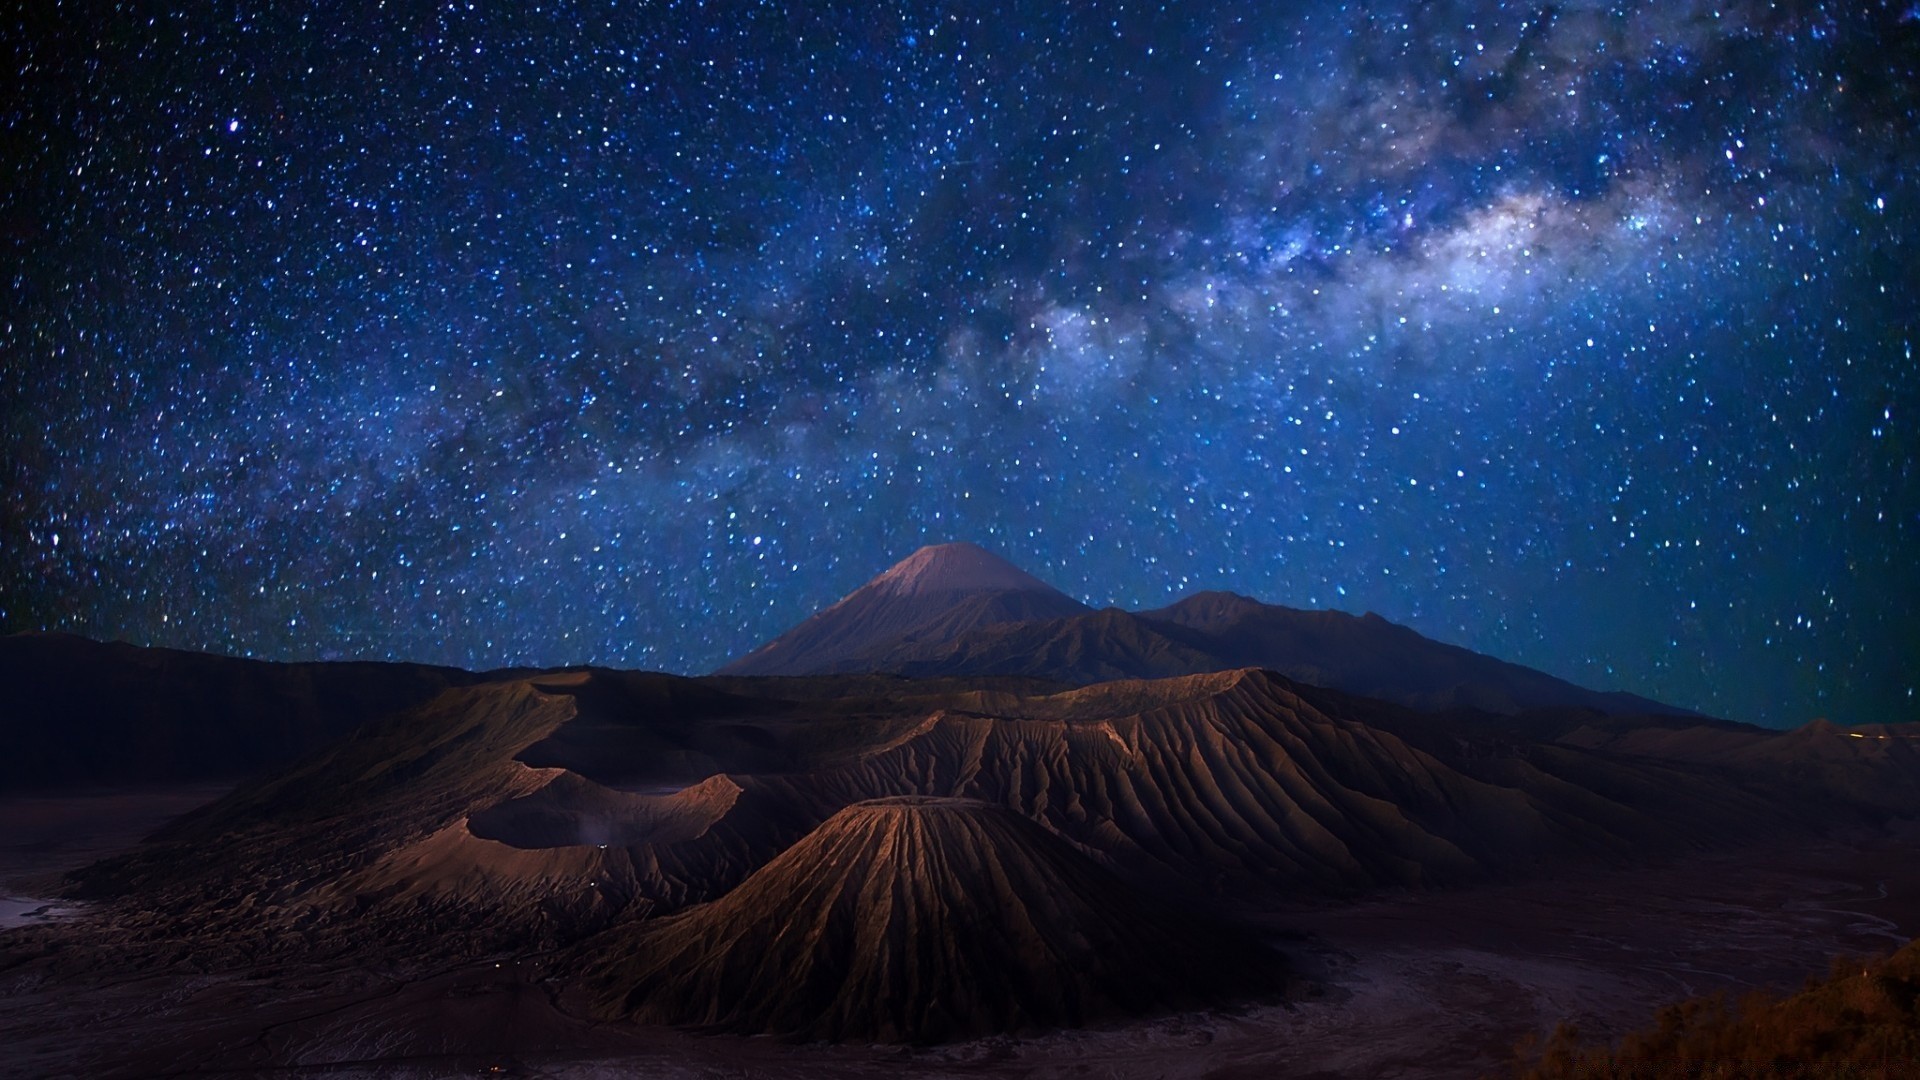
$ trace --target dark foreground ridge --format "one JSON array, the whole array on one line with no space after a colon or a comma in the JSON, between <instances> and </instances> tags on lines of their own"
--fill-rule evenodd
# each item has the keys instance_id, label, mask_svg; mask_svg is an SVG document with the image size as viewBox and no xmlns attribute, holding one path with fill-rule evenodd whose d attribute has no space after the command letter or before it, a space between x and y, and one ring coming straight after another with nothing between
<instances>
[{"instance_id":1,"label":"dark foreground ridge","mask_svg":"<svg viewBox=\"0 0 1920 1080\"><path fill-rule=\"evenodd\" d=\"M487 676L451 668L417 664L366 662L276 663L114 642L103 643L65 634L27 632L0 637L0 685L7 687L8 703L0 711L0 731L7 748L0 756L0 792L105 785L132 785L237 778L285 763L338 739L370 720L418 707L449 688L483 682Z\"/></svg>"},{"instance_id":2,"label":"dark foreground ridge","mask_svg":"<svg viewBox=\"0 0 1920 1080\"><path fill-rule=\"evenodd\" d=\"M1521 1071L1522 1080L1617 1080L1669 1076L1721 1080L1756 1077L1772 1080L1831 1080L1848 1077L1910 1077L1920 1073L1920 944L1916 941L1883 960L1858 962L1837 958L1830 977L1784 999L1760 992L1734 1005L1719 995L1693 999L1663 1008L1651 1028L1631 1033L1614 1045L1581 1045L1577 1032L1564 1027L1554 1033L1532 1064Z\"/></svg>"},{"instance_id":3,"label":"dark foreground ridge","mask_svg":"<svg viewBox=\"0 0 1920 1080\"><path fill-rule=\"evenodd\" d=\"M928 1042L1083 1025L1099 1019L1207 1006L1279 989L1281 965L1254 937L1225 929L1137 892L1062 840L1005 807L975 800L908 796L864 801L842 810L718 901L594 940L585 949L603 959L593 975L599 1011L610 1017L808 1040Z\"/></svg>"}]
</instances>

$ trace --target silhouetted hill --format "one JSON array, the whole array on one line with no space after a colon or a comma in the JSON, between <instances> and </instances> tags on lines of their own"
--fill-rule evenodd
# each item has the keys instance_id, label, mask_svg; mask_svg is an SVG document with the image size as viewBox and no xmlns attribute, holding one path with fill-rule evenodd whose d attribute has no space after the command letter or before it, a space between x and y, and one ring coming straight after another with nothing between
<instances>
[{"instance_id":1,"label":"silhouetted hill","mask_svg":"<svg viewBox=\"0 0 1920 1080\"><path fill-rule=\"evenodd\" d=\"M424 665L355 662L275 663L118 643L101 643L63 634L21 633L0 638L0 685L7 687L7 704L0 712L0 733L7 751L0 754L0 791L238 778L290 760L347 734L365 721L418 706L449 687L467 685L485 678L462 670Z\"/></svg>"},{"instance_id":2,"label":"silhouetted hill","mask_svg":"<svg viewBox=\"0 0 1920 1080\"><path fill-rule=\"evenodd\" d=\"M1626 693L1590 690L1538 671L1425 637L1377 615L1287 608L1224 592L1201 592L1164 608L1140 612L1092 610L972 544L950 544L922 549L832 606L718 672L724 675L817 675L883 671L914 677L1019 677L1081 685L1114 679L1158 678L1255 667L1275 671L1295 680L1429 711L1470 710L1509 715L1544 709L1588 709L1611 715L1696 715L1684 710Z\"/></svg>"},{"instance_id":3,"label":"silhouetted hill","mask_svg":"<svg viewBox=\"0 0 1920 1080\"><path fill-rule=\"evenodd\" d=\"M1235 666L1264 666L1304 682L1429 710L1465 707L1503 714L1544 707L1585 707L1612 714L1688 713L1632 694L1589 690L1536 670L1434 640L1370 612L1358 617L1334 610L1310 611L1263 603L1228 592L1203 592L1142 616L1204 634L1218 644L1217 653Z\"/></svg>"},{"instance_id":4,"label":"silhouetted hill","mask_svg":"<svg viewBox=\"0 0 1920 1080\"><path fill-rule=\"evenodd\" d=\"M588 941L598 1008L604 1016L809 1040L931 1042L1083 1024L1097 1019L1203 1006L1280 988L1280 960L1249 935L1232 932L1136 892L1062 840L1003 806L971 800L897 796L859 803L840 811L719 900L672 918L640 924Z\"/></svg>"},{"instance_id":5,"label":"silhouetted hill","mask_svg":"<svg viewBox=\"0 0 1920 1080\"><path fill-rule=\"evenodd\" d=\"M1589 709L1608 714L1692 714L1630 694L1592 691L1537 671L1433 640L1372 614L1356 616L1336 611L1307 611L1271 605L1224 593L1200 593L1167 608L1136 614L1113 609L1071 617L990 625L946 638L923 635L868 654L875 669L913 676L1023 676L1083 684L1119 678L1154 678L1253 667L1276 671L1298 681L1429 711L1469 709L1506 715L1541 709Z\"/></svg>"},{"instance_id":6,"label":"silhouetted hill","mask_svg":"<svg viewBox=\"0 0 1920 1080\"><path fill-rule=\"evenodd\" d=\"M1612 754L1693 763L1760 780L1802 798L1838 799L1873 806L1894 814L1907 814L1920 806L1920 724L1887 724L1844 727L1819 719L1786 733L1718 722L1619 723L1608 718L1594 718L1557 736L1561 744L1604 750Z\"/></svg>"}]
</instances>

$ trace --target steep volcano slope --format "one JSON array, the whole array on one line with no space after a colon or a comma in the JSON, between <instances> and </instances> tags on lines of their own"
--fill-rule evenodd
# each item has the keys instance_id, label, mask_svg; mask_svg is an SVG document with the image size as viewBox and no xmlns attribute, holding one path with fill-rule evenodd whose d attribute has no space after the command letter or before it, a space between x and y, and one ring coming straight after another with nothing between
<instances>
[{"instance_id":1,"label":"steep volcano slope","mask_svg":"<svg viewBox=\"0 0 1920 1080\"><path fill-rule=\"evenodd\" d=\"M238 778L289 761L339 738L364 722L419 706L447 688L481 682L486 676L426 665L345 662L285 664L88 640L61 634L24 633L0 637L0 685L7 687L8 703L1 711L0 791Z\"/></svg>"},{"instance_id":2,"label":"steep volcano slope","mask_svg":"<svg viewBox=\"0 0 1920 1080\"><path fill-rule=\"evenodd\" d=\"M947 675L1027 677L1077 685L1128 679L1156 679L1229 670L1239 666L1226 661L1220 643L1207 636L1115 608L1071 617L994 625L944 639L929 637L894 644L873 656L874 668L917 679Z\"/></svg>"},{"instance_id":3,"label":"steep volcano slope","mask_svg":"<svg viewBox=\"0 0 1920 1080\"><path fill-rule=\"evenodd\" d=\"M1083 1024L1097 1019L1207 1005L1280 987L1279 961L1253 938L1226 930L1143 896L1040 827L1003 807L977 801L907 797L863 802L840 811L723 898L675 917L616 931L587 943L599 1012L650 1022L808 1039L931 1042Z\"/></svg>"},{"instance_id":4,"label":"steep volcano slope","mask_svg":"<svg viewBox=\"0 0 1920 1080\"><path fill-rule=\"evenodd\" d=\"M1348 703L1259 670L1155 681L1112 683L1020 702L1011 717L937 711L911 732L835 769L742 779L744 787L795 817L823 818L842 805L888 794L962 796L1007 805L1034 819L1134 880L1174 889L1202 887L1227 894L1305 897L1472 879L1545 857L1690 845L1725 837L1778 817L1765 801L1719 778L1648 761L1625 763L1567 748L1537 749L1510 741L1464 741L1444 758L1376 727L1322 709Z\"/></svg>"},{"instance_id":5,"label":"steep volcano slope","mask_svg":"<svg viewBox=\"0 0 1920 1080\"><path fill-rule=\"evenodd\" d=\"M856 802L901 795L974 798L1009 807L1125 879L1151 891L1232 902L1306 899L1515 873L1542 860L1701 845L1784 823L1775 805L1719 771L1558 746L1435 731L1432 718L1301 686L1260 670L1101 685L1049 695L902 683L897 702L875 696L875 679L850 679L853 698L773 699L786 680L717 682L586 670L458 689L403 717L370 727L275 779L242 790L184 822L158 848L92 869L82 879L93 895L139 892L145 908L197 927L272 948L374 935L404 948L454 952L565 942L625 920L649 918L720 897L823 821ZM1411 735L1358 720L1370 708Z\"/></svg>"},{"instance_id":6,"label":"steep volcano slope","mask_svg":"<svg viewBox=\"0 0 1920 1080\"><path fill-rule=\"evenodd\" d=\"M872 668L912 676L1022 676L1083 684L1122 678L1159 678L1251 667L1268 669L1302 682L1425 710L1472 709L1504 714L1547 708L1583 708L1610 714L1672 714L1685 712L1633 695L1589 690L1540 672L1433 640L1372 614L1357 617L1340 611L1306 611L1265 604L1227 593L1201 593L1163 609L1139 613L1110 610L1064 618L992 625L944 638L924 634L871 655Z\"/></svg>"},{"instance_id":7,"label":"steep volcano slope","mask_svg":"<svg viewBox=\"0 0 1920 1080\"><path fill-rule=\"evenodd\" d=\"M973 544L953 543L922 548L832 606L813 615L792 630L719 670L724 675L802 675L874 670L868 655L904 641L943 641L985 626L1078 614L1087 610L1086 606Z\"/></svg>"},{"instance_id":8,"label":"steep volcano slope","mask_svg":"<svg viewBox=\"0 0 1920 1080\"><path fill-rule=\"evenodd\" d=\"M734 769L803 767L805 756L789 757L778 729L796 723L831 740L838 719L826 708L786 716L782 703L731 695L679 677L588 671L454 689L416 710L367 728L275 777L246 787L177 823L144 849L77 874L82 894L102 897L135 894L169 933L184 919L201 932L274 949L356 937L430 951L458 951L553 941L662 904L674 907L724 891L804 831L807 822L781 827L725 776ZM557 759L584 762L594 776L549 764ZM885 719L866 716L857 726L887 731ZM285 938L289 926L304 926L300 941Z\"/></svg>"}]
</instances>

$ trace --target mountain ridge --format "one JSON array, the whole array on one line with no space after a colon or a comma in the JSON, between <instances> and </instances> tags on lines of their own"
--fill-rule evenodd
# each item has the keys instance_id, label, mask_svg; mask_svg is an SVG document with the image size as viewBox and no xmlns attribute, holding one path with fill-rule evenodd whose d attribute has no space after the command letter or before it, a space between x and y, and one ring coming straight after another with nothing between
<instances>
[{"instance_id":1,"label":"mountain ridge","mask_svg":"<svg viewBox=\"0 0 1920 1080\"><path fill-rule=\"evenodd\" d=\"M1302 682L1428 711L1468 709L1511 716L1539 709L1582 708L1609 715L1698 716L1690 710L1621 691L1594 690L1519 664L1430 638L1373 612L1357 615L1331 609L1295 609L1220 590L1199 591L1160 608L1092 610L972 544L947 544L922 548L792 629L716 672L721 675L813 675L881 673L912 677L1020 677L1082 685L1111 679L1171 677L1250 667L1265 668Z\"/></svg>"},{"instance_id":2,"label":"mountain ridge","mask_svg":"<svg viewBox=\"0 0 1920 1080\"><path fill-rule=\"evenodd\" d=\"M0 755L0 792L81 786L128 785L235 779L264 768L282 766L376 718L418 707L447 689L478 684L504 677L504 672L480 673L436 665L374 661L269 661L114 641L102 642L66 633L30 631L0 636L0 683L8 687L8 703L0 717L9 752Z\"/></svg>"},{"instance_id":3,"label":"mountain ridge","mask_svg":"<svg viewBox=\"0 0 1920 1080\"><path fill-rule=\"evenodd\" d=\"M931 1041L1184 1007L1185 994L1152 992L1110 1011L1112 987L1174 971L1183 930L1147 909L1252 928L1253 913L1396 890L1421 890L1540 874L1551 867L1726 848L1789 832L1873 822L1920 806L1905 732L1810 727L1800 734L1572 713L1538 725L1427 713L1312 686L1258 668L1060 688L996 680L704 679L588 668L452 687L410 711L367 723L344 739L173 824L141 848L72 874L73 893L129 920L123 946L163 960L191 940L266 958L363 954L436 962L532 949L570 955L562 981L597 971L598 1014L800 1038ZM902 798L989 805L954 828L924 821L881 833L915 845L904 855L823 826L860 804ZM1081 930L1143 948L1090 982L1065 945ZM863 911L904 969L867 962ZM1009 978L1063 1000L1056 1011L1004 992ZM868 891L872 902L849 913L833 883ZM738 982L804 997L792 1011ZM1012 944L998 928L1033 924L1039 937ZM1232 979L1191 988L1239 997ZM812 983L838 972L859 974L859 985Z\"/></svg>"}]
</instances>

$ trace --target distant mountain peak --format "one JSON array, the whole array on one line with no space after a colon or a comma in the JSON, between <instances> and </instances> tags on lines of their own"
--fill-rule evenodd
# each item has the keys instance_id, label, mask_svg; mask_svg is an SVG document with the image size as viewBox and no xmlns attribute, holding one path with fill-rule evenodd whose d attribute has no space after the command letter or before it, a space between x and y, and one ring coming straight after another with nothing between
<instances>
[{"instance_id":1,"label":"distant mountain peak","mask_svg":"<svg viewBox=\"0 0 1920 1080\"><path fill-rule=\"evenodd\" d=\"M1205 590L1189 594L1161 611L1183 613L1187 612L1240 613L1255 612L1267 610L1269 606L1260 601L1242 594L1221 590Z\"/></svg>"},{"instance_id":2,"label":"distant mountain peak","mask_svg":"<svg viewBox=\"0 0 1920 1080\"><path fill-rule=\"evenodd\" d=\"M949 640L972 630L1000 623L1057 618L1086 613L1085 605L973 543L958 542L924 546L828 608L822 610L779 637L721 669L723 674L778 675L871 669L878 655L909 639Z\"/></svg>"},{"instance_id":3,"label":"distant mountain peak","mask_svg":"<svg viewBox=\"0 0 1920 1080\"><path fill-rule=\"evenodd\" d=\"M871 581L869 585L897 596L914 596L948 593L999 591L1024 591L1057 592L1054 588L987 550L968 542L952 542L922 547Z\"/></svg>"}]
</instances>

